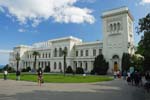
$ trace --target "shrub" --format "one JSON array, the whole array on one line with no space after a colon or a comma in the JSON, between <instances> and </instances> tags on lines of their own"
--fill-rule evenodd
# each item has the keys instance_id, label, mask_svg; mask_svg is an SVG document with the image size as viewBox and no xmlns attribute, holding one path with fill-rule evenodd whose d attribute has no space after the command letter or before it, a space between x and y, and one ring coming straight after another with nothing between
<instances>
[{"instance_id":1,"label":"shrub","mask_svg":"<svg viewBox=\"0 0 150 100\"><path fill-rule=\"evenodd\" d=\"M44 70L44 72L50 72L50 67L48 66L46 66Z\"/></svg>"},{"instance_id":2,"label":"shrub","mask_svg":"<svg viewBox=\"0 0 150 100\"><path fill-rule=\"evenodd\" d=\"M95 74L95 71L93 70L92 69L90 74L93 75Z\"/></svg>"},{"instance_id":3,"label":"shrub","mask_svg":"<svg viewBox=\"0 0 150 100\"><path fill-rule=\"evenodd\" d=\"M26 68L27 73L28 72L31 71L31 67L30 66Z\"/></svg>"},{"instance_id":4,"label":"shrub","mask_svg":"<svg viewBox=\"0 0 150 100\"><path fill-rule=\"evenodd\" d=\"M72 67L70 66L68 66L66 70L66 73L73 73Z\"/></svg>"},{"instance_id":5,"label":"shrub","mask_svg":"<svg viewBox=\"0 0 150 100\"><path fill-rule=\"evenodd\" d=\"M82 67L78 67L76 70L76 74L84 74L84 71Z\"/></svg>"},{"instance_id":6,"label":"shrub","mask_svg":"<svg viewBox=\"0 0 150 100\"><path fill-rule=\"evenodd\" d=\"M20 71L25 72L26 72L28 71L24 68Z\"/></svg>"}]
</instances>

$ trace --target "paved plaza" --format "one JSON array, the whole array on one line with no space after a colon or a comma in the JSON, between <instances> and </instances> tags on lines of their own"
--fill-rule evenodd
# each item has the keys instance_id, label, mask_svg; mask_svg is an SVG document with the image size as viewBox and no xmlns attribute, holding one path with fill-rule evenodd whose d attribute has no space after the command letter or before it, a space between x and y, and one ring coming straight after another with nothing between
<instances>
[{"instance_id":1,"label":"paved plaza","mask_svg":"<svg viewBox=\"0 0 150 100\"><path fill-rule=\"evenodd\" d=\"M41 87L36 84L38 83L32 82L16 81L12 80L8 80L4 81L5 80L0 79L0 100L149 100L148 97L149 94L145 92L146 91L142 88L140 88L128 85L127 84L126 82L120 79L113 80L113 81L97 83L76 83L78 84L72 83L68 84L64 83L44 83Z\"/></svg>"}]
</instances>

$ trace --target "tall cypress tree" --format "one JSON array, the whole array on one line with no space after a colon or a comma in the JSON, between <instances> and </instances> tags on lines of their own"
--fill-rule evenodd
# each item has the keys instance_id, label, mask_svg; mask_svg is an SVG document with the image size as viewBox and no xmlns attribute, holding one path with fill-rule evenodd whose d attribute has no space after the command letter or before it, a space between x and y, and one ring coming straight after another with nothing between
<instances>
[{"instance_id":1,"label":"tall cypress tree","mask_svg":"<svg viewBox=\"0 0 150 100\"><path fill-rule=\"evenodd\" d=\"M128 71L131 64L131 60L129 59L131 59L130 54L126 53L123 53L122 60L122 71Z\"/></svg>"}]
</instances>

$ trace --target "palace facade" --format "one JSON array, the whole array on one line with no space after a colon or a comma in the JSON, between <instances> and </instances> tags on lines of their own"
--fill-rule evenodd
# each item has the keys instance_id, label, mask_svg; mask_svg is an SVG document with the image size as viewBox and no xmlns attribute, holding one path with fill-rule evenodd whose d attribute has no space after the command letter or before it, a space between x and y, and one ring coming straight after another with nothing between
<instances>
[{"instance_id":1,"label":"palace facade","mask_svg":"<svg viewBox=\"0 0 150 100\"><path fill-rule=\"evenodd\" d=\"M82 39L77 38L72 36L54 39L43 42L36 43L31 46L22 45L14 47L12 52L10 54L9 64L15 68L16 68L16 54L19 53L20 57L19 67L22 68L30 67L33 68L34 59L33 52L36 51L40 54L37 58L37 68L40 67L44 69L46 66L50 67L50 71L53 72L61 72L64 70L63 57L62 50L66 49L67 51L66 62L67 66L71 66L74 71L77 67L82 67L86 73L90 73L93 68L94 58L100 54L103 54L105 58L109 63L109 68L108 72L112 73L112 70L116 67L121 70L121 62L123 53L127 53L134 54L134 44L133 23L133 18L129 11L130 10L126 7L122 7L120 8L114 9L107 11L103 12L101 17L103 22L103 40L101 41L87 42L83 42Z\"/></svg>"}]
</instances>

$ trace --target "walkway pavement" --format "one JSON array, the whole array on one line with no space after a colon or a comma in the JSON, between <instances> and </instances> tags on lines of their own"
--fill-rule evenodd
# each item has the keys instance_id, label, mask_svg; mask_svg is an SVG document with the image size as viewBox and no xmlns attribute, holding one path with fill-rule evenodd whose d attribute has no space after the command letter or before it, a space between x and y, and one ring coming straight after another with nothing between
<instances>
[{"instance_id":1,"label":"walkway pavement","mask_svg":"<svg viewBox=\"0 0 150 100\"><path fill-rule=\"evenodd\" d=\"M45 83L41 86L38 86L37 83L33 82L29 82L19 81L8 80L4 81L5 80L0 79L0 100L51 100L49 99L54 100L150 100L148 96L150 95L150 94L146 93L144 89L128 85L127 84L125 81L117 79L117 80L112 81L108 82L94 83L80 83L76 84L72 83L73 84L55 83Z\"/></svg>"}]
</instances>

